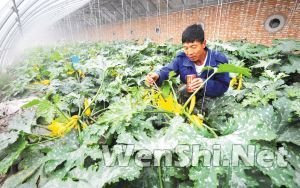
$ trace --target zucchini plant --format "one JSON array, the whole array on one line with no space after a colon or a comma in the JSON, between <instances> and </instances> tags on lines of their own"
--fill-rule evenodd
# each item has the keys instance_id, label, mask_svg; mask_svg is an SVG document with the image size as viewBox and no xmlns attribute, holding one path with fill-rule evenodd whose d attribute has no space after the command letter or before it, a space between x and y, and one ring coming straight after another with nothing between
<instances>
[{"instance_id":1,"label":"zucchini plant","mask_svg":"<svg viewBox=\"0 0 300 188\"><path fill-rule=\"evenodd\" d=\"M230 72L232 79L231 86L225 94L206 103L211 112L204 117L200 114L194 114L196 90L184 104L178 103L176 92L176 79L171 75L162 88L147 88L144 84L144 76L151 70L156 70L173 58L181 47L177 45L167 44L157 44L147 41L143 44L137 44L133 42L117 42L109 44L95 43L68 44L52 47L41 47L26 53L24 61L7 71L10 76L15 77L3 91L3 101L35 96L36 99L23 106L24 110L13 117L0 135L0 174L5 177L2 187L123 187L291 187L299 187L300 166L299 162L300 146L299 130L300 114L300 100L299 41L289 40L277 40L270 47L242 42L213 42L208 45L214 49L223 52L229 59L230 64L221 65L217 68L206 68L214 72L210 76L222 72ZM81 58L74 71L71 59L75 55ZM239 155L231 152L236 148Z\"/></svg>"}]
</instances>

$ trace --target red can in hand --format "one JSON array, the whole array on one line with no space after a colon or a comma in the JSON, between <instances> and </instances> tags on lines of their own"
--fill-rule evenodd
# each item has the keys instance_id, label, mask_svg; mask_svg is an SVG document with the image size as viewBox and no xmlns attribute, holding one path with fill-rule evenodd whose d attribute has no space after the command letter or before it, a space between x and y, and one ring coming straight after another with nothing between
<instances>
[{"instance_id":1,"label":"red can in hand","mask_svg":"<svg viewBox=\"0 0 300 188\"><path fill-rule=\"evenodd\" d=\"M191 75L187 75L186 78L186 83L187 81L186 88L187 92L190 93L194 92L190 86L192 82L193 79L196 78L196 74L189 74Z\"/></svg>"}]
</instances>

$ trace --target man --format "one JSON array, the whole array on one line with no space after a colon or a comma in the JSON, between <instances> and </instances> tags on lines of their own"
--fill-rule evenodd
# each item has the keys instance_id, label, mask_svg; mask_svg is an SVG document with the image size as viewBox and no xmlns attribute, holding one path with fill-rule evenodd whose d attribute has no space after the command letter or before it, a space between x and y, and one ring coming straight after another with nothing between
<instances>
[{"instance_id":1,"label":"man","mask_svg":"<svg viewBox=\"0 0 300 188\"><path fill-rule=\"evenodd\" d=\"M179 52L173 60L173 61L159 70L153 73L149 73L146 78L146 85L153 85L155 81L158 86L160 86L164 80L168 79L169 72L174 71L178 75L179 73L181 82L186 83L186 76L192 74L198 75L192 81L190 86L193 91L200 87L204 80L212 74L212 70L208 71L201 71L204 66L218 67L219 63L228 63L227 59L222 53L211 50L206 47L206 41L204 37L204 32L201 25L193 24L185 29L182 35L183 52ZM215 97L223 95L228 89L230 80L229 73L218 73L213 76L204 86L199 92L198 96L202 96Z\"/></svg>"}]
</instances>

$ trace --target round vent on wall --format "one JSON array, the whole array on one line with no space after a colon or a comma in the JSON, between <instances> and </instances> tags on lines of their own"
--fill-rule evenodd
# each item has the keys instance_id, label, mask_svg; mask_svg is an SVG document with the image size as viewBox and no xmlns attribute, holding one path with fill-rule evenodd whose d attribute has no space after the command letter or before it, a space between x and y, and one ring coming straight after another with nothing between
<instances>
[{"instance_id":1,"label":"round vent on wall","mask_svg":"<svg viewBox=\"0 0 300 188\"><path fill-rule=\"evenodd\" d=\"M158 35L160 32L160 27L156 27L155 30L155 31Z\"/></svg>"},{"instance_id":2,"label":"round vent on wall","mask_svg":"<svg viewBox=\"0 0 300 188\"><path fill-rule=\"evenodd\" d=\"M280 14L277 14L269 16L265 22L264 26L267 31L271 32L275 32L279 31L283 28L286 23L286 17L283 15Z\"/></svg>"}]
</instances>

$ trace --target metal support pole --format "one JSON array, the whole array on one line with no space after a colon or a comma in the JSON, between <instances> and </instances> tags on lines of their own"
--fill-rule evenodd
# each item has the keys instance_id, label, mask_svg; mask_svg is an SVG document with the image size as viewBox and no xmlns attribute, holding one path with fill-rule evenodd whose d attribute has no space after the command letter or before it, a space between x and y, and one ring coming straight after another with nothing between
<instances>
[{"instance_id":1,"label":"metal support pole","mask_svg":"<svg viewBox=\"0 0 300 188\"><path fill-rule=\"evenodd\" d=\"M17 20L16 20L18 23L21 35L22 37L23 35L23 33L22 26L20 18L19 13L15 0L12 0L13 4L13 9L17 16Z\"/></svg>"}]
</instances>

